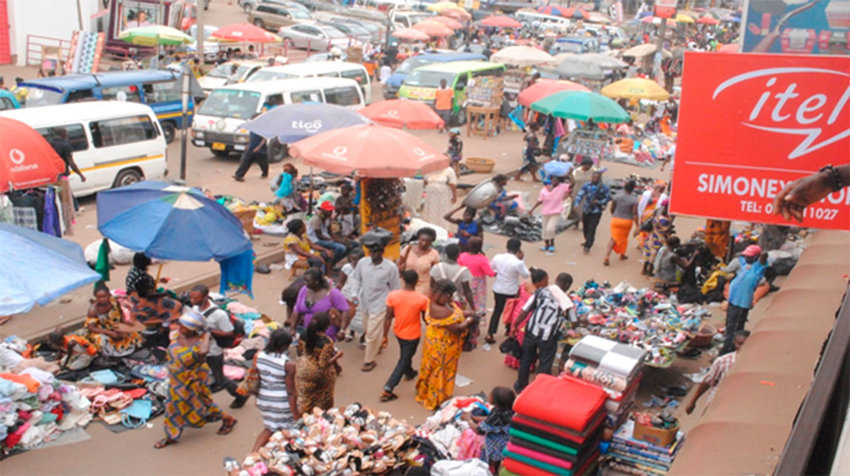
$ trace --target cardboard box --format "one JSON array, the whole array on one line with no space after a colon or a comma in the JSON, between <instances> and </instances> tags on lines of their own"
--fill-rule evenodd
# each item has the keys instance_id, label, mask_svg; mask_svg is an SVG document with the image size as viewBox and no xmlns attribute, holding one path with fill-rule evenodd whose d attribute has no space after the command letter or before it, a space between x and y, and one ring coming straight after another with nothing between
<instances>
[{"instance_id":1,"label":"cardboard box","mask_svg":"<svg viewBox=\"0 0 850 476\"><path fill-rule=\"evenodd\" d=\"M665 447L669 446L675 441L676 435L679 429L679 425L667 429L663 429L645 425L635 422L633 437L634 439L648 442L656 446Z\"/></svg>"}]
</instances>

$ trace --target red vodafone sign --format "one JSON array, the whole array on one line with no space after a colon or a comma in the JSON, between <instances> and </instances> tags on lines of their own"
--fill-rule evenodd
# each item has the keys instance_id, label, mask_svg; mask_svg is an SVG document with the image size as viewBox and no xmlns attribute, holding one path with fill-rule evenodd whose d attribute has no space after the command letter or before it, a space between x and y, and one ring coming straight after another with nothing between
<instances>
[{"instance_id":1,"label":"red vodafone sign","mask_svg":"<svg viewBox=\"0 0 850 476\"><path fill-rule=\"evenodd\" d=\"M815 172L824 166L850 163L850 57L761 54L686 53L685 57L676 155L670 209L674 213L723 219L780 224L792 224L772 212L772 200L787 183ZM808 207L802 225L808 227L850 230L850 189L846 188Z\"/></svg>"}]
</instances>

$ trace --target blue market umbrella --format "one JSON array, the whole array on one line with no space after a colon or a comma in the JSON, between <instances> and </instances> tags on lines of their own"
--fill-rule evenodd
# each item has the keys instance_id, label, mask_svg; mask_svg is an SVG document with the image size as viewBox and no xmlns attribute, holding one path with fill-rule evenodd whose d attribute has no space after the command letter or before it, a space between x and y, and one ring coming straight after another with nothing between
<instances>
[{"instance_id":1,"label":"blue market umbrella","mask_svg":"<svg viewBox=\"0 0 850 476\"><path fill-rule=\"evenodd\" d=\"M233 257L252 249L251 241L246 237L240 221L228 210L196 189L155 181L144 181L126 187L100 192L97 196L98 228L104 236L134 251L142 251L151 257L167 260L194 261L222 260Z\"/></svg>"},{"instance_id":2,"label":"blue market umbrella","mask_svg":"<svg viewBox=\"0 0 850 476\"><path fill-rule=\"evenodd\" d=\"M85 260L82 248L77 244L51 235L5 223L0 223L0 317L28 312L36 303L43 306L60 296L80 287L97 281L101 277L98 273L90 269Z\"/></svg>"},{"instance_id":3,"label":"blue market umbrella","mask_svg":"<svg viewBox=\"0 0 850 476\"><path fill-rule=\"evenodd\" d=\"M368 119L354 111L340 106L321 103L300 103L279 106L272 109L253 120L242 125L242 128L268 139L276 138L282 143L289 144L322 132L334 129L367 123Z\"/></svg>"}]
</instances>

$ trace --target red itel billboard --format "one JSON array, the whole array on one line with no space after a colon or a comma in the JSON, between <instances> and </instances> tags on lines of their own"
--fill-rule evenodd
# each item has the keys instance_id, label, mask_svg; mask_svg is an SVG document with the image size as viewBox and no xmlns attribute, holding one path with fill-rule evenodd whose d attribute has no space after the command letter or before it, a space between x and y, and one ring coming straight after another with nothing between
<instances>
[{"instance_id":1,"label":"red itel billboard","mask_svg":"<svg viewBox=\"0 0 850 476\"><path fill-rule=\"evenodd\" d=\"M815 172L827 165L850 164L850 57L760 54L685 53L679 131L670 208L673 213L732 220L780 224L792 224L773 213L772 200L787 183ZM850 230L850 189L846 188L806 208L802 226L820 228Z\"/></svg>"}]
</instances>

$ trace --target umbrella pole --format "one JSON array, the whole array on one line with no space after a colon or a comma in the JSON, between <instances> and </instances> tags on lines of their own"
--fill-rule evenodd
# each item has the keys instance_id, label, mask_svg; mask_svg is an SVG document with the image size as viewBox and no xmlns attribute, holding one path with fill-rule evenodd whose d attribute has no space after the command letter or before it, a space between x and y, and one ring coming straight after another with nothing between
<instances>
[{"instance_id":1,"label":"umbrella pole","mask_svg":"<svg viewBox=\"0 0 850 476\"><path fill-rule=\"evenodd\" d=\"M163 269L164 263L160 263L158 267L158 269L155 280L155 283L159 283L160 282L161 274Z\"/></svg>"},{"instance_id":2,"label":"umbrella pole","mask_svg":"<svg viewBox=\"0 0 850 476\"><path fill-rule=\"evenodd\" d=\"M308 192L308 209L307 211L308 215L312 215L313 199L313 190L314 192L313 183L313 168L311 165L310 170L310 180Z\"/></svg>"}]
</instances>

